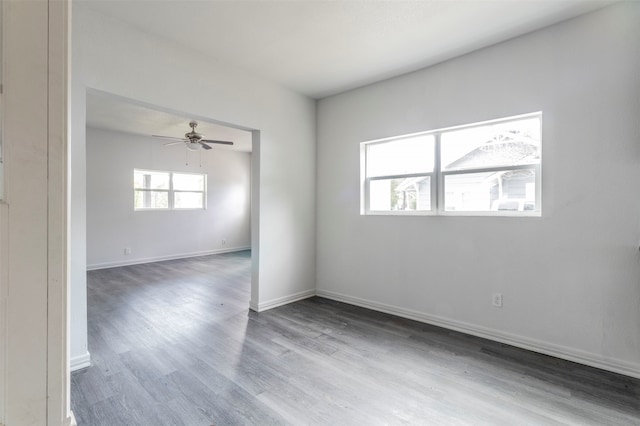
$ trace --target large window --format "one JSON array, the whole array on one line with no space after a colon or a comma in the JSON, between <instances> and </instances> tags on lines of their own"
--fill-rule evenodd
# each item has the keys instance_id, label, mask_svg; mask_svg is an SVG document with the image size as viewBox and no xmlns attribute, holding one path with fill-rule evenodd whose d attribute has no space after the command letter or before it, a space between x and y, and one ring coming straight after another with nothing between
<instances>
[{"instance_id":1,"label":"large window","mask_svg":"<svg viewBox=\"0 0 640 426\"><path fill-rule=\"evenodd\" d=\"M196 209L204 209L206 205L206 174L143 170L134 169L134 210Z\"/></svg>"},{"instance_id":2,"label":"large window","mask_svg":"<svg viewBox=\"0 0 640 426\"><path fill-rule=\"evenodd\" d=\"M363 168L362 214L435 214L520 215L539 216L541 212L540 194L541 128L541 113L535 113L517 117L364 143L362 144Z\"/></svg>"}]
</instances>

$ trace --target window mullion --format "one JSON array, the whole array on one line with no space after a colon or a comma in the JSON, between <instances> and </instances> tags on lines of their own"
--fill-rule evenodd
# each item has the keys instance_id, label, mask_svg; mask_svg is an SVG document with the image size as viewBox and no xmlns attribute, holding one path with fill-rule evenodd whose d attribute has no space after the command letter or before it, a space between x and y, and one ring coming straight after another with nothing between
<instances>
[{"instance_id":1,"label":"window mullion","mask_svg":"<svg viewBox=\"0 0 640 426\"><path fill-rule=\"evenodd\" d=\"M441 153L440 132L433 135L435 139L434 148L435 151L434 156L434 181L431 187L432 189L432 210L439 214L443 208L443 180L441 174Z\"/></svg>"},{"instance_id":2,"label":"window mullion","mask_svg":"<svg viewBox=\"0 0 640 426\"><path fill-rule=\"evenodd\" d=\"M169 209L174 209L175 202L174 197L175 199L175 193L173 187L173 183L174 173L170 171L169 176L170 174L169 185L169 192L168 197Z\"/></svg>"}]
</instances>

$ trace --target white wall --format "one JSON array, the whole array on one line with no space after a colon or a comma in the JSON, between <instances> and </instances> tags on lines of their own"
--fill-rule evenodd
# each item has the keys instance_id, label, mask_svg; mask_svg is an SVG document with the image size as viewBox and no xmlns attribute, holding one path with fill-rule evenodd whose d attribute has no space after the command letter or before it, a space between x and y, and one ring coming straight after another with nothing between
<instances>
[{"instance_id":1,"label":"white wall","mask_svg":"<svg viewBox=\"0 0 640 426\"><path fill-rule=\"evenodd\" d=\"M151 138L118 132L88 128L86 138L87 148L87 265L89 269L245 249L250 248L250 196L251 154L246 152L216 149L186 153L184 145L163 147L163 142ZM133 168L184 172L207 173L207 208L203 210L171 211L133 211ZM133 249L130 255L124 255L124 247Z\"/></svg>"},{"instance_id":2,"label":"white wall","mask_svg":"<svg viewBox=\"0 0 640 426\"><path fill-rule=\"evenodd\" d=\"M258 272L254 276L251 306L255 309L264 309L277 304L314 294L315 280L315 102L270 82L259 79L214 60L208 59L179 45L142 33L116 21L85 10L81 2L74 2L72 44L74 88L91 88L168 109L259 130L259 147L254 144L252 159L252 178L259 180L259 185L252 185L252 252ZM84 144L83 130L75 128L75 123L84 123L85 103L76 91L72 108L72 147ZM86 323L86 299L74 298L87 285L79 280L72 283L72 315L77 321ZM72 343L86 339L86 333L72 323ZM84 207L80 201L73 206L77 214L82 214ZM72 172L83 165L77 162L72 165Z\"/></svg>"},{"instance_id":3,"label":"white wall","mask_svg":"<svg viewBox=\"0 0 640 426\"><path fill-rule=\"evenodd\" d=\"M640 377L640 199L638 190L640 168L640 3L627 2L404 76L321 100L318 106L317 293L465 331ZM359 142L373 139L533 112L543 111L543 218L359 216ZM491 293L504 293L504 308L491 307Z\"/></svg>"}]
</instances>

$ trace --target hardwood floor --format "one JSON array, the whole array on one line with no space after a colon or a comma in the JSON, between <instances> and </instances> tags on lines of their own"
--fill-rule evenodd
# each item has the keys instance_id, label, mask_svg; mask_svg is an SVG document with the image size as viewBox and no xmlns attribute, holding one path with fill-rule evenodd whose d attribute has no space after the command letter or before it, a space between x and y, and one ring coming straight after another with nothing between
<instances>
[{"instance_id":1,"label":"hardwood floor","mask_svg":"<svg viewBox=\"0 0 640 426\"><path fill-rule=\"evenodd\" d=\"M72 374L71 404L79 425L275 425L558 425L640 425L640 380L634 379L385 314L315 297L258 314L248 310L250 283L250 252L242 252L92 271L88 275L89 348L92 358L92 367Z\"/></svg>"}]
</instances>

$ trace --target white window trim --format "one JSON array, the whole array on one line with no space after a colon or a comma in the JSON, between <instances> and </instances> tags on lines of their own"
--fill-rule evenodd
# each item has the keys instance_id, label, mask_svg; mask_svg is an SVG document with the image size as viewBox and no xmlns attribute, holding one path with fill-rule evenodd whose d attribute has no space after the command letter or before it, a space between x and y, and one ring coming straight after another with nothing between
<instances>
[{"instance_id":1,"label":"white window trim","mask_svg":"<svg viewBox=\"0 0 640 426\"><path fill-rule=\"evenodd\" d=\"M360 147L361 168L361 215L382 216L472 216L505 217L542 217L541 170L541 163L481 168L474 168L444 171L441 170L441 135L446 132L455 131L495 124L507 123L537 117L542 128L542 111L480 122L403 135L363 142ZM445 210L444 178L448 175L477 173L497 171L522 170L533 169L535 173L535 200L536 210L530 211L449 211ZM432 172L367 177L367 146L386 142L428 135L434 135L434 167ZM369 210L369 190L371 180L377 180L412 177L429 176L431 187L431 210ZM542 159L542 145L540 149Z\"/></svg>"},{"instance_id":2,"label":"white window trim","mask_svg":"<svg viewBox=\"0 0 640 426\"><path fill-rule=\"evenodd\" d=\"M134 211L192 211L207 210L207 185L208 177L206 173L186 172L178 172L162 170L144 169L135 168L133 173L140 172L161 173L169 175L169 189L154 189L133 187L134 201L135 199L135 191L150 192L166 192L168 195L168 207L150 207L136 208L134 203ZM173 178L174 174L183 175L196 175L204 177L204 186L202 191L184 190L175 190L173 187ZM189 208L183 208L175 207L174 194L176 193L202 193L203 199L203 207Z\"/></svg>"}]
</instances>

